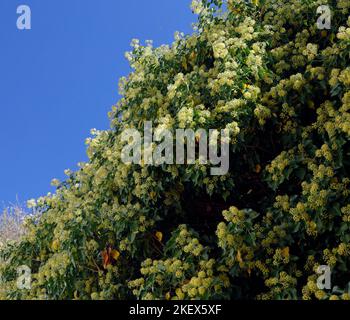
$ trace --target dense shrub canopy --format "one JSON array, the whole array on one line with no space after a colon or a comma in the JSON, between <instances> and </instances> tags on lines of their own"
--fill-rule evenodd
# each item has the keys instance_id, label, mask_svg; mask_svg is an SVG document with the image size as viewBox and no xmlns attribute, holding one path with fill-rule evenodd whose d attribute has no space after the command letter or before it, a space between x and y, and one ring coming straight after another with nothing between
<instances>
[{"instance_id":1,"label":"dense shrub canopy","mask_svg":"<svg viewBox=\"0 0 350 320\"><path fill-rule=\"evenodd\" d=\"M57 184L57 193L37 200L37 209L43 212L39 219L27 221L28 235L19 243L2 249L3 258L8 262L1 264L2 283L0 297L28 299L42 298L55 299L240 299L350 299L345 292L349 280L350 248L350 111L350 4L348 0L326 0L333 14L331 30L318 30L316 23L318 17L317 8L326 1L303 0L221 1L197 1L193 2L193 9L200 17L193 34L188 36L177 34L173 45L156 48L133 41L133 50L128 55L133 71L127 78L121 79L120 90L123 97L110 113L112 130L97 132L88 142L89 163L81 163L78 172L67 171L67 180ZM172 129L179 128L231 129L230 168L228 175L211 176L209 166L200 164L151 166L143 164L124 164L120 159L122 147L121 134L126 128L135 128L143 132L143 123L151 119L155 127ZM332 285L339 288L334 292L319 290L316 284L318 265L329 265L332 269ZM16 267L27 264L32 270L32 285L30 290L17 290L16 285Z\"/></svg>"}]
</instances>

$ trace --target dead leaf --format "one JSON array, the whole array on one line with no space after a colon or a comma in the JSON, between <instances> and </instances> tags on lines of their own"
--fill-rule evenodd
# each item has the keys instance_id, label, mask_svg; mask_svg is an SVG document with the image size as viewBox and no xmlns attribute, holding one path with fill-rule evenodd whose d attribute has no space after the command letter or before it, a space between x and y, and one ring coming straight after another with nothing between
<instances>
[{"instance_id":1,"label":"dead leaf","mask_svg":"<svg viewBox=\"0 0 350 320\"><path fill-rule=\"evenodd\" d=\"M103 268L106 269L107 269L108 266L112 264L112 260L117 261L120 255L120 252L111 248L112 247L108 247L108 248L102 251L101 254L103 262Z\"/></svg>"},{"instance_id":2,"label":"dead leaf","mask_svg":"<svg viewBox=\"0 0 350 320\"><path fill-rule=\"evenodd\" d=\"M161 242L163 238L163 236L162 232L158 231L159 232L156 232L155 236L159 242Z\"/></svg>"},{"instance_id":3,"label":"dead leaf","mask_svg":"<svg viewBox=\"0 0 350 320\"><path fill-rule=\"evenodd\" d=\"M257 164L255 168L255 171L256 173L260 173L262 168L261 169L261 165L259 164Z\"/></svg>"},{"instance_id":4,"label":"dead leaf","mask_svg":"<svg viewBox=\"0 0 350 320\"><path fill-rule=\"evenodd\" d=\"M238 262L240 263L244 263L243 262L240 250L238 250L236 257Z\"/></svg>"},{"instance_id":5,"label":"dead leaf","mask_svg":"<svg viewBox=\"0 0 350 320\"><path fill-rule=\"evenodd\" d=\"M110 248L106 249L101 252L103 263L103 268L106 269L107 269L108 265L112 264L111 263L111 260L109 254L109 252Z\"/></svg>"},{"instance_id":6,"label":"dead leaf","mask_svg":"<svg viewBox=\"0 0 350 320\"><path fill-rule=\"evenodd\" d=\"M282 252L283 257L289 257L289 253L290 251L289 247L287 247L283 249Z\"/></svg>"}]
</instances>

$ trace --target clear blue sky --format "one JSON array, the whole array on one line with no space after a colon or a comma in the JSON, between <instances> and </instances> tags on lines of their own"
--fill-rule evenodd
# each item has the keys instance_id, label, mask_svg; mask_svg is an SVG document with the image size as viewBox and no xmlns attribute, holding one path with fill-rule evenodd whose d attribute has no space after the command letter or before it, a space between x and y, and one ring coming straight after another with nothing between
<instances>
[{"instance_id":1,"label":"clear blue sky","mask_svg":"<svg viewBox=\"0 0 350 320\"><path fill-rule=\"evenodd\" d=\"M0 0L0 194L0 206L16 200L16 196L22 201L41 196L53 191L49 184L53 178L64 178L63 171L68 168L75 169L78 162L86 160L85 138L89 136L90 128L105 129L109 128L107 113L119 98L117 89L118 79L130 72L124 53L130 49L129 45L132 38L143 40L152 39L155 45L172 42L174 31L191 32L191 23L197 19L190 11L190 0L20 0ZM17 6L22 4L30 5L32 13L32 30L18 30L16 26L17 16Z\"/></svg>"}]
</instances>

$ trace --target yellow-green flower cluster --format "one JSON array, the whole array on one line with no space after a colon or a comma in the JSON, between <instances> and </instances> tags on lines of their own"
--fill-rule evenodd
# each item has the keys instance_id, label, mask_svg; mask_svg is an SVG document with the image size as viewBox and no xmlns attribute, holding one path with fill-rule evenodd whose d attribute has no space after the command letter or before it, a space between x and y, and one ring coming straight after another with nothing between
<instances>
[{"instance_id":1,"label":"yellow-green flower cluster","mask_svg":"<svg viewBox=\"0 0 350 320\"><path fill-rule=\"evenodd\" d=\"M298 280L285 272L280 272L277 277L271 278L265 280L265 285L270 289L267 293L261 294L258 298L263 300L272 299L276 297L280 297L280 299L288 298L288 289L294 288ZM290 299L293 296L289 296Z\"/></svg>"},{"instance_id":2,"label":"yellow-green flower cluster","mask_svg":"<svg viewBox=\"0 0 350 320\"><path fill-rule=\"evenodd\" d=\"M140 271L143 277L128 282L128 286L136 297L148 300L156 297L169 300L186 299L202 299L214 295L218 295L218 298L222 293L222 289L230 287L230 281L227 275L223 271L225 267L217 268L215 259L209 259L206 253L202 253L203 249L196 238L193 238L193 232L189 230L186 225L181 225L175 233L169 242L173 243L167 250L174 250L179 258L169 258L162 260L158 260L146 259L141 265Z\"/></svg>"}]
</instances>

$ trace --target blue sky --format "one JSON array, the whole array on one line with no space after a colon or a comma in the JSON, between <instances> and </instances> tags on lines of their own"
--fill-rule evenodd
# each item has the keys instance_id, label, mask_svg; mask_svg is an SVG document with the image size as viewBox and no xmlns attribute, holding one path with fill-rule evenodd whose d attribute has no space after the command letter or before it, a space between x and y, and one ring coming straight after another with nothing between
<instances>
[{"instance_id":1,"label":"blue sky","mask_svg":"<svg viewBox=\"0 0 350 320\"><path fill-rule=\"evenodd\" d=\"M107 113L118 100L118 79L131 71L123 54L130 49L129 45L132 38L137 38L142 41L152 39L155 45L172 42L175 30L191 33L191 24L197 19L190 11L190 0L20 0L0 0L0 185L0 207L16 200L24 201L44 195L53 190L50 183L53 178L64 178L63 171L68 168L75 169L78 162L86 160L85 138L89 136L90 128L105 129L109 128ZM28 5L32 12L32 30L18 30L16 26L17 16L17 7L23 4Z\"/></svg>"}]
</instances>

